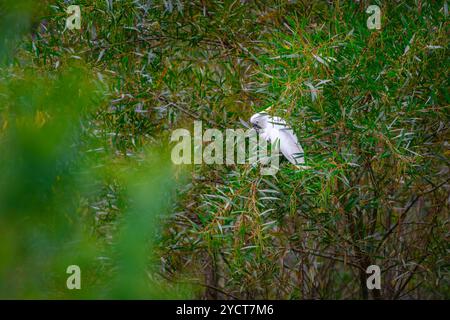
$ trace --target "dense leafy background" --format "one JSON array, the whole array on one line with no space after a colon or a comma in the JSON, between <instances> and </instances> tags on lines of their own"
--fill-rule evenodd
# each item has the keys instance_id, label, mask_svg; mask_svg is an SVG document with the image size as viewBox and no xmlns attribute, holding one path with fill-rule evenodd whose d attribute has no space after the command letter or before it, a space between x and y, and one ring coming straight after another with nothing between
<instances>
[{"instance_id":1,"label":"dense leafy background","mask_svg":"<svg viewBox=\"0 0 450 320\"><path fill-rule=\"evenodd\" d=\"M316 299L380 298L449 298L448 220L449 198L448 22L443 1L212 1L82 0L78 1L6 2L0 6L0 167L2 174L0 182L0 297L101 298L153 298L170 297ZM202 120L206 128L242 128L242 120L267 107L293 126L305 150L309 170L299 171L284 161L277 176L261 176L258 169L248 165L172 167L170 159L169 135L174 128L192 128L194 120ZM65 290L65 268L72 263L83 267L83 290L77 292ZM82 9L82 30L65 30L66 6L77 3ZM365 269L375 263L382 269L382 291L367 291ZM367 29L365 8L370 4L378 4L382 11L382 30Z\"/></svg>"}]
</instances>

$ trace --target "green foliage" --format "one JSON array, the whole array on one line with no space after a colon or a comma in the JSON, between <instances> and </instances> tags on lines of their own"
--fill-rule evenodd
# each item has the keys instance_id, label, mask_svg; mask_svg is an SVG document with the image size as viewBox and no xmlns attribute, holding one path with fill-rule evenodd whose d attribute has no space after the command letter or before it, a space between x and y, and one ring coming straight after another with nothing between
<instances>
[{"instance_id":1,"label":"green foliage","mask_svg":"<svg viewBox=\"0 0 450 320\"><path fill-rule=\"evenodd\" d=\"M65 30L66 1L60 0L20 9L17 0L0 8L1 25L15 25L0 35L0 235L0 297L99 298L164 298L175 297L312 299L385 298L448 298L450 290L446 250L448 239L448 22L442 9L442 1L377 2L382 12L382 30L369 30L366 25L368 1L286 1L78 1L82 11L82 30ZM241 127L240 120L268 107L291 124L305 149L309 170L300 171L283 161L276 177L261 177L258 168L247 165L220 166L202 165L175 171L168 157L167 138L173 128L192 128L192 120L203 120L204 126L222 128ZM66 266L78 263L83 271L83 289L79 292L65 289ZM367 292L364 272L370 264L380 265L383 275L381 292Z\"/></svg>"},{"instance_id":2,"label":"green foliage","mask_svg":"<svg viewBox=\"0 0 450 320\"><path fill-rule=\"evenodd\" d=\"M175 183L170 162L163 155L168 153L152 151L143 162L119 162L106 158L93 157L85 150L90 146L83 128L91 126L89 116L104 99L106 88L97 80L93 80L90 69L76 64L56 71L43 72L37 69L9 69L10 73L5 72L0 81L0 122L2 126L0 152L0 169L3 174L0 183L0 229L3 240L0 245L1 262L0 267L0 297L7 298L140 298L185 297L190 295L185 286L167 287L164 280L156 276L155 259L151 252L158 229L160 216L169 209ZM119 226L119 233L113 245L105 247L93 233L94 218L89 211L90 203L97 197L99 182L104 184L110 181L119 181L129 204L122 207L121 218L127 222ZM69 291L66 287L66 268L71 265L79 265L82 271L82 291ZM107 212L96 212L96 219Z\"/></svg>"}]
</instances>

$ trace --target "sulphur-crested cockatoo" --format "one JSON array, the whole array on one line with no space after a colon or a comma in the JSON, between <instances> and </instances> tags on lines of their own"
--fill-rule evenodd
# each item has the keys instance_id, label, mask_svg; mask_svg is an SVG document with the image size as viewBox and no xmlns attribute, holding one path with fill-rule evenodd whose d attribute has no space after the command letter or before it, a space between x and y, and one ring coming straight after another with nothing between
<instances>
[{"instance_id":1,"label":"sulphur-crested cockatoo","mask_svg":"<svg viewBox=\"0 0 450 320\"><path fill-rule=\"evenodd\" d=\"M287 125L286 121L279 117L273 117L264 111L253 115L250 119L251 123L260 136L260 137L273 144L279 142L279 147L282 154L286 157L288 161L295 165L299 168L303 169L307 167L301 165L305 163L304 156L304 151L292 129Z\"/></svg>"}]
</instances>

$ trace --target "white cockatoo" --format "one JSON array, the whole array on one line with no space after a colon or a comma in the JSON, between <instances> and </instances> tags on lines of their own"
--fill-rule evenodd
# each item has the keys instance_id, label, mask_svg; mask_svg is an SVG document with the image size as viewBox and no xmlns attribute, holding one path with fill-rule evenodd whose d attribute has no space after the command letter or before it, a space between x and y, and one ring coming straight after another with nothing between
<instances>
[{"instance_id":1,"label":"white cockatoo","mask_svg":"<svg viewBox=\"0 0 450 320\"><path fill-rule=\"evenodd\" d=\"M279 117L273 117L264 112L254 114L250 119L250 122L258 133L260 137L273 144L279 142L279 147L281 152L286 158L290 162L299 168L304 169L308 167L302 165L305 163L304 156L304 151L292 129L287 125L286 121Z\"/></svg>"}]
</instances>

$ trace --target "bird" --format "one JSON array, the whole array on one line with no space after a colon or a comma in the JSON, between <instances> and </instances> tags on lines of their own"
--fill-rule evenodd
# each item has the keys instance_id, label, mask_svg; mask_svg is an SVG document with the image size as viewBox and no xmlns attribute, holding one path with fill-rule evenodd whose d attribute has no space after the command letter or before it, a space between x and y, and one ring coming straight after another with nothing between
<instances>
[{"instance_id":1,"label":"bird","mask_svg":"<svg viewBox=\"0 0 450 320\"><path fill-rule=\"evenodd\" d=\"M305 162L304 151L297 138L294 132L281 117L271 116L266 112L260 112L255 114L250 118L250 122L259 135L260 137L273 144L279 141L279 147L281 152L288 161L300 169L305 169L309 167L303 165Z\"/></svg>"}]
</instances>

